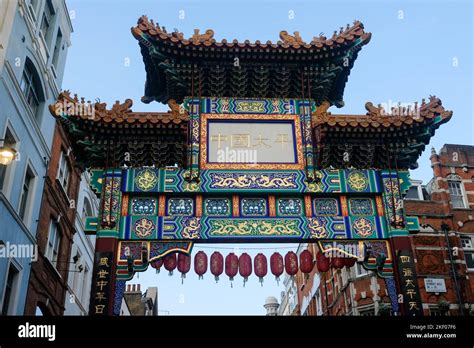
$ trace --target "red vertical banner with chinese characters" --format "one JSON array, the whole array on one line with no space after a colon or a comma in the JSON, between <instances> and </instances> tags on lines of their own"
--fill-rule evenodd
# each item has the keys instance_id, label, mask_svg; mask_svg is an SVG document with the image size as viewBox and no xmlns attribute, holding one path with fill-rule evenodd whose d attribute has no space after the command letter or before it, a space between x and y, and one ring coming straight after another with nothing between
<instances>
[{"instance_id":1,"label":"red vertical banner with chinese characters","mask_svg":"<svg viewBox=\"0 0 474 348\"><path fill-rule=\"evenodd\" d=\"M397 259L399 272L400 283L400 287L403 297L403 304L405 311L405 315L412 316L423 316L423 311L420 293L416 273L415 265L412 253L410 250L399 250Z\"/></svg>"},{"instance_id":2,"label":"red vertical banner with chinese characters","mask_svg":"<svg viewBox=\"0 0 474 348\"><path fill-rule=\"evenodd\" d=\"M92 315L104 316L108 315L109 311L112 276L113 252L96 252L95 255L94 274L90 304L89 314Z\"/></svg>"}]
</instances>

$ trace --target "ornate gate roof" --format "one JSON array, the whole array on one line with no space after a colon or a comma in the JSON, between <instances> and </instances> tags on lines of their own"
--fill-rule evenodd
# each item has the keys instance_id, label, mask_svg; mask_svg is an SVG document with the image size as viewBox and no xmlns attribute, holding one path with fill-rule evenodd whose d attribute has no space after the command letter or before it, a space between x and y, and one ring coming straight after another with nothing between
<instances>
[{"instance_id":1,"label":"ornate gate roof","mask_svg":"<svg viewBox=\"0 0 474 348\"><path fill-rule=\"evenodd\" d=\"M274 43L257 41L252 43L247 40L243 42L222 40L219 42L214 39L214 31L209 29L202 34L196 29L192 37L186 39L181 32L167 32L165 28L142 16L131 30L133 35L139 42L147 74L147 80L143 100L146 104L154 100L165 103L172 98L180 104L186 96L196 96L200 87L202 96L236 97L243 98L301 98L302 76L309 80L311 95L317 102L326 100L338 107L343 106L343 92L351 69L361 48L370 41L371 33L365 32L363 24L358 21L337 31L329 38L322 35L314 38L309 42L305 42L297 31L292 36L285 31L280 32L280 41Z\"/></svg>"}]
</instances>

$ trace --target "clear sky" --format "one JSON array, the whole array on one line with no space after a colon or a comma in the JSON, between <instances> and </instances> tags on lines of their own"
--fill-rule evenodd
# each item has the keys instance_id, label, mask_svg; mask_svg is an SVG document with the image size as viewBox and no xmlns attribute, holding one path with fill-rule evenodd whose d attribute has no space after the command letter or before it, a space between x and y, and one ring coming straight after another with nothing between
<instances>
[{"instance_id":1,"label":"clear sky","mask_svg":"<svg viewBox=\"0 0 474 348\"><path fill-rule=\"evenodd\" d=\"M412 172L412 177L427 182L430 178L429 147L434 146L437 151L446 143L474 145L473 88L473 6L471 1L408 0L404 1L360 0L343 1L253 0L234 1L226 0L173 1L153 0L68 0L67 4L71 12L74 29L62 88L94 101L97 97L111 105L116 100L124 101L127 97L135 100L133 110L162 111L168 108L158 103L142 104L140 99L144 92L145 72L137 41L131 36L130 29L141 15L146 14L168 30L178 29L190 38L197 27L203 32L210 27L214 30L216 40L225 39L278 41L280 30L299 31L303 39L308 42L322 32L330 38L333 31L357 19L363 22L366 30L372 33L372 41L362 49L352 71L345 89L345 108L330 108L331 113L365 114L364 102L371 101L375 104L394 102L410 103L434 95L440 97L445 107L455 112L452 120L440 128L419 160L419 169ZM172 314L265 314L263 304L267 295L278 297L281 290L271 276L266 278L262 288L254 275L244 289L240 276L232 289L224 278L217 285L209 274L199 281L194 273L189 274L183 286L179 275L170 277L163 272L158 275L152 269L131 281L146 286L159 286L159 310L168 310ZM240 249L262 247L268 256L276 250L268 245L240 245ZM213 249L206 245L205 251L210 255ZM233 250L220 250L224 255ZM248 253L255 254L256 250L252 249ZM220 247L234 247L228 244Z\"/></svg>"}]
</instances>

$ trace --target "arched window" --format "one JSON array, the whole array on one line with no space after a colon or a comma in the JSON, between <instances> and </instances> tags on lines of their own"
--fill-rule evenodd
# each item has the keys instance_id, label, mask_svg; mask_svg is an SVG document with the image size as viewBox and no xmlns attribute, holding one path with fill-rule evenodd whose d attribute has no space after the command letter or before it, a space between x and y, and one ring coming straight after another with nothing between
<instances>
[{"instance_id":1,"label":"arched window","mask_svg":"<svg viewBox=\"0 0 474 348\"><path fill-rule=\"evenodd\" d=\"M452 207L455 208L466 208L466 203L464 197L464 193L462 181L461 177L457 175L449 175L447 178L449 192L450 194Z\"/></svg>"},{"instance_id":2,"label":"arched window","mask_svg":"<svg viewBox=\"0 0 474 348\"><path fill-rule=\"evenodd\" d=\"M84 201L81 218L84 225L85 225L86 217L92 216L92 208L90 203L88 199L86 198L85 197Z\"/></svg>"},{"instance_id":3,"label":"arched window","mask_svg":"<svg viewBox=\"0 0 474 348\"><path fill-rule=\"evenodd\" d=\"M33 63L30 59L26 58L23 72L20 84L21 90L26 99L28 105L31 111L36 118L38 115L38 110L41 103L44 102L44 94L42 89L39 75Z\"/></svg>"}]
</instances>

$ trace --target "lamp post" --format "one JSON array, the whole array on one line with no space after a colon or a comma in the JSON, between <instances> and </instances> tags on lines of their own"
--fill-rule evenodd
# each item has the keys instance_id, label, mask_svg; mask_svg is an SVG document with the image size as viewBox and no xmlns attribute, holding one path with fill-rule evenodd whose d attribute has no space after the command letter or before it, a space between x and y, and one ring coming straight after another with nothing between
<instances>
[{"instance_id":1,"label":"lamp post","mask_svg":"<svg viewBox=\"0 0 474 348\"><path fill-rule=\"evenodd\" d=\"M454 263L453 258L452 251L450 243L448 234L449 230L449 225L444 222L442 222L441 227L442 231L444 232L447 246L448 252L451 268L452 275L454 280L454 284L461 315L464 315L464 311L462 297L459 286L457 274Z\"/></svg>"},{"instance_id":2,"label":"lamp post","mask_svg":"<svg viewBox=\"0 0 474 348\"><path fill-rule=\"evenodd\" d=\"M5 139L0 139L0 140L3 144L0 148L0 164L4 165L8 165L12 162L16 155L16 150L13 148L5 144Z\"/></svg>"}]
</instances>

